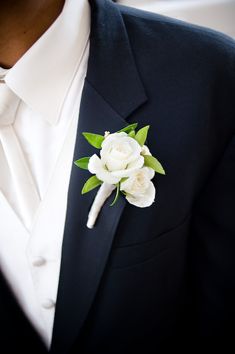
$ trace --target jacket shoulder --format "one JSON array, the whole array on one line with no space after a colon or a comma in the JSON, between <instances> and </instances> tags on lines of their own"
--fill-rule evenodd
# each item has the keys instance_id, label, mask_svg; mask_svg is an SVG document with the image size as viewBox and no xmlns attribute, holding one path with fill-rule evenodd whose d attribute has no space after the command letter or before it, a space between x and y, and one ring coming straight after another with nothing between
<instances>
[{"instance_id":1,"label":"jacket shoulder","mask_svg":"<svg viewBox=\"0 0 235 354\"><path fill-rule=\"evenodd\" d=\"M231 37L223 33L210 28L189 23L185 21L148 11L127 6L126 5L116 4L118 6L124 21L129 30L130 36L139 36L139 38L143 38L147 46L152 44L155 45L162 42L171 47L173 52L176 50L189 54L195 53L205 59L207 58L213 60L213 64L220 64L226 60L228 65L235 73L235 40Z\"/></svg>"}]
</instances>

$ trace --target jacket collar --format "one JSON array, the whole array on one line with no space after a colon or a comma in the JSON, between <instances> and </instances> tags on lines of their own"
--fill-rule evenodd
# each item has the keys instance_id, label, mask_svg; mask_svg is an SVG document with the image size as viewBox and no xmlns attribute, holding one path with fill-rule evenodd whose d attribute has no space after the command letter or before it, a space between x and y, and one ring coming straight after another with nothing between
<instances>
[{"instance_id":1,"label":"jacket collar","mask_svg":"<svg viewBox=\"0 0 235 354\"><path fill-rule=\"evenodd\" d=\"M119 9L119 5L110 0L89 0L91 7L91 20L92 24L90 41L91 45L90 49L89 68L87 75L87 79L99 93L123 118L127 117L134 109L138 107L141 103L146 101L147 97L136 66L125 25Z\"/></svg>"}]
</instances>

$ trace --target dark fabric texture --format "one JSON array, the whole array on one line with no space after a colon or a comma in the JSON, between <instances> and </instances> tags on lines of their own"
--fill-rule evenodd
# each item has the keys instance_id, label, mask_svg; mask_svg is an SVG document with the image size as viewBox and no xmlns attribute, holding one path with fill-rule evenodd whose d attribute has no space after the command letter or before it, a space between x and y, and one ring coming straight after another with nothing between
<instances>
[{"instance_id":1,"label":"dark fabric texture","mask_svg":"<svg viewBox=\"0 0 235 354\"><path fill-rule=\"evenodd\" d=\"M229 37L218 32L152 13L127 7L108 0L90 0L92 21L89 63L82 95L74 159L93 154L95 150L87 144L81 133L87 131L103 134L105 130L115 131L130 123L138 122L140 127L151 124L147 143L153 155L159 158L167 172L165 176L157 174L154 178L156 189L156 200L150 208L138 208L130 205L121 197L115 206L109 207L113 195L106 201L93 230L86 228L87 215L96 191L81 197L80 190L89 173L73 165L70 181L59 285L51 350L51 354L109 354L142 352L146 354L165 352L169 349L191 352L195 349L235 348L234 340L235 324L235 157L235 42ZM45 354L46 350L2 280L0 291L0 312L1 316L0 343L3 353L14 352L12 348L17 348L17 352Z\"/></svg>"}]
</instances>

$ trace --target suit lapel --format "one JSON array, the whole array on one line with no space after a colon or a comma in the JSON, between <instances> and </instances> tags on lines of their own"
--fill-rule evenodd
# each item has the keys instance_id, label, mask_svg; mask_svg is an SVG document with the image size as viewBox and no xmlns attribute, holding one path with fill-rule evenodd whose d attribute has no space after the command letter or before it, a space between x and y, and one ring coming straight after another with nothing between
<instances>
[{"instance_id":1,"label":"suit lapel","mask_svg":"<svg viewBox=\"0 0 235 354\"><path fill-rule=\"evenodd\" d=\"M64 234L60 275L56 309L51 350L52 353L67 353L78 335L83 325L93 301L101 279L110 251L117 226L125 204L124 198L120 198L117 204L113 207L109 207L113 194L106 202L93 229L88 229L86 225L88 212L97 190L92 191L84 196L81 195L81 190L85 181L89 176L88 172L80 169L73 165L71 173L68 197L67 211ZM73 161L83 156L91 156L95 151L85 140L82 135L83 130L102 134L107 130L112 132L118 130L127 124L128 115L145 102L147 98L136 68L121 15L117 5L109 0L90 0L91 10L91 24L90 49L87 72L82 93L76 141L74 152Z\"/></svg>"}]
</instances>

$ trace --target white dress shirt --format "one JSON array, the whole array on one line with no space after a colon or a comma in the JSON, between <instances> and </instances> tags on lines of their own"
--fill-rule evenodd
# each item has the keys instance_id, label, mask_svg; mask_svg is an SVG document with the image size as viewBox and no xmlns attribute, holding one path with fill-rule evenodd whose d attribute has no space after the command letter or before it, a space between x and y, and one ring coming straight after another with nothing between
<instances>
[{"instance_id":1,"label":"white dress shirt","mask_svg":"<svg viewBox=\"0 0 235 354\"><path fill-rule=\"evenodd\" d=\"M0 75L4 76L6 84L20 99L20 104L16 112L13 126L23 153L25 161L31 172L39 198L39 205L31 221L25 222L17 212L11 192L14 187L11 172L7 178L0 178L0 267L16 299L26 315L49 349L51 341L59 277L62 243L67 205L67 196L73 157L82 90L86 73L89 53L90 18L90 6L88 0L66 0L62 12L50 27L20 59L10 70L0 70ZM0 151L1 171L7 171L6 157L0 141Z\"/></svg>"}]
</instances>

